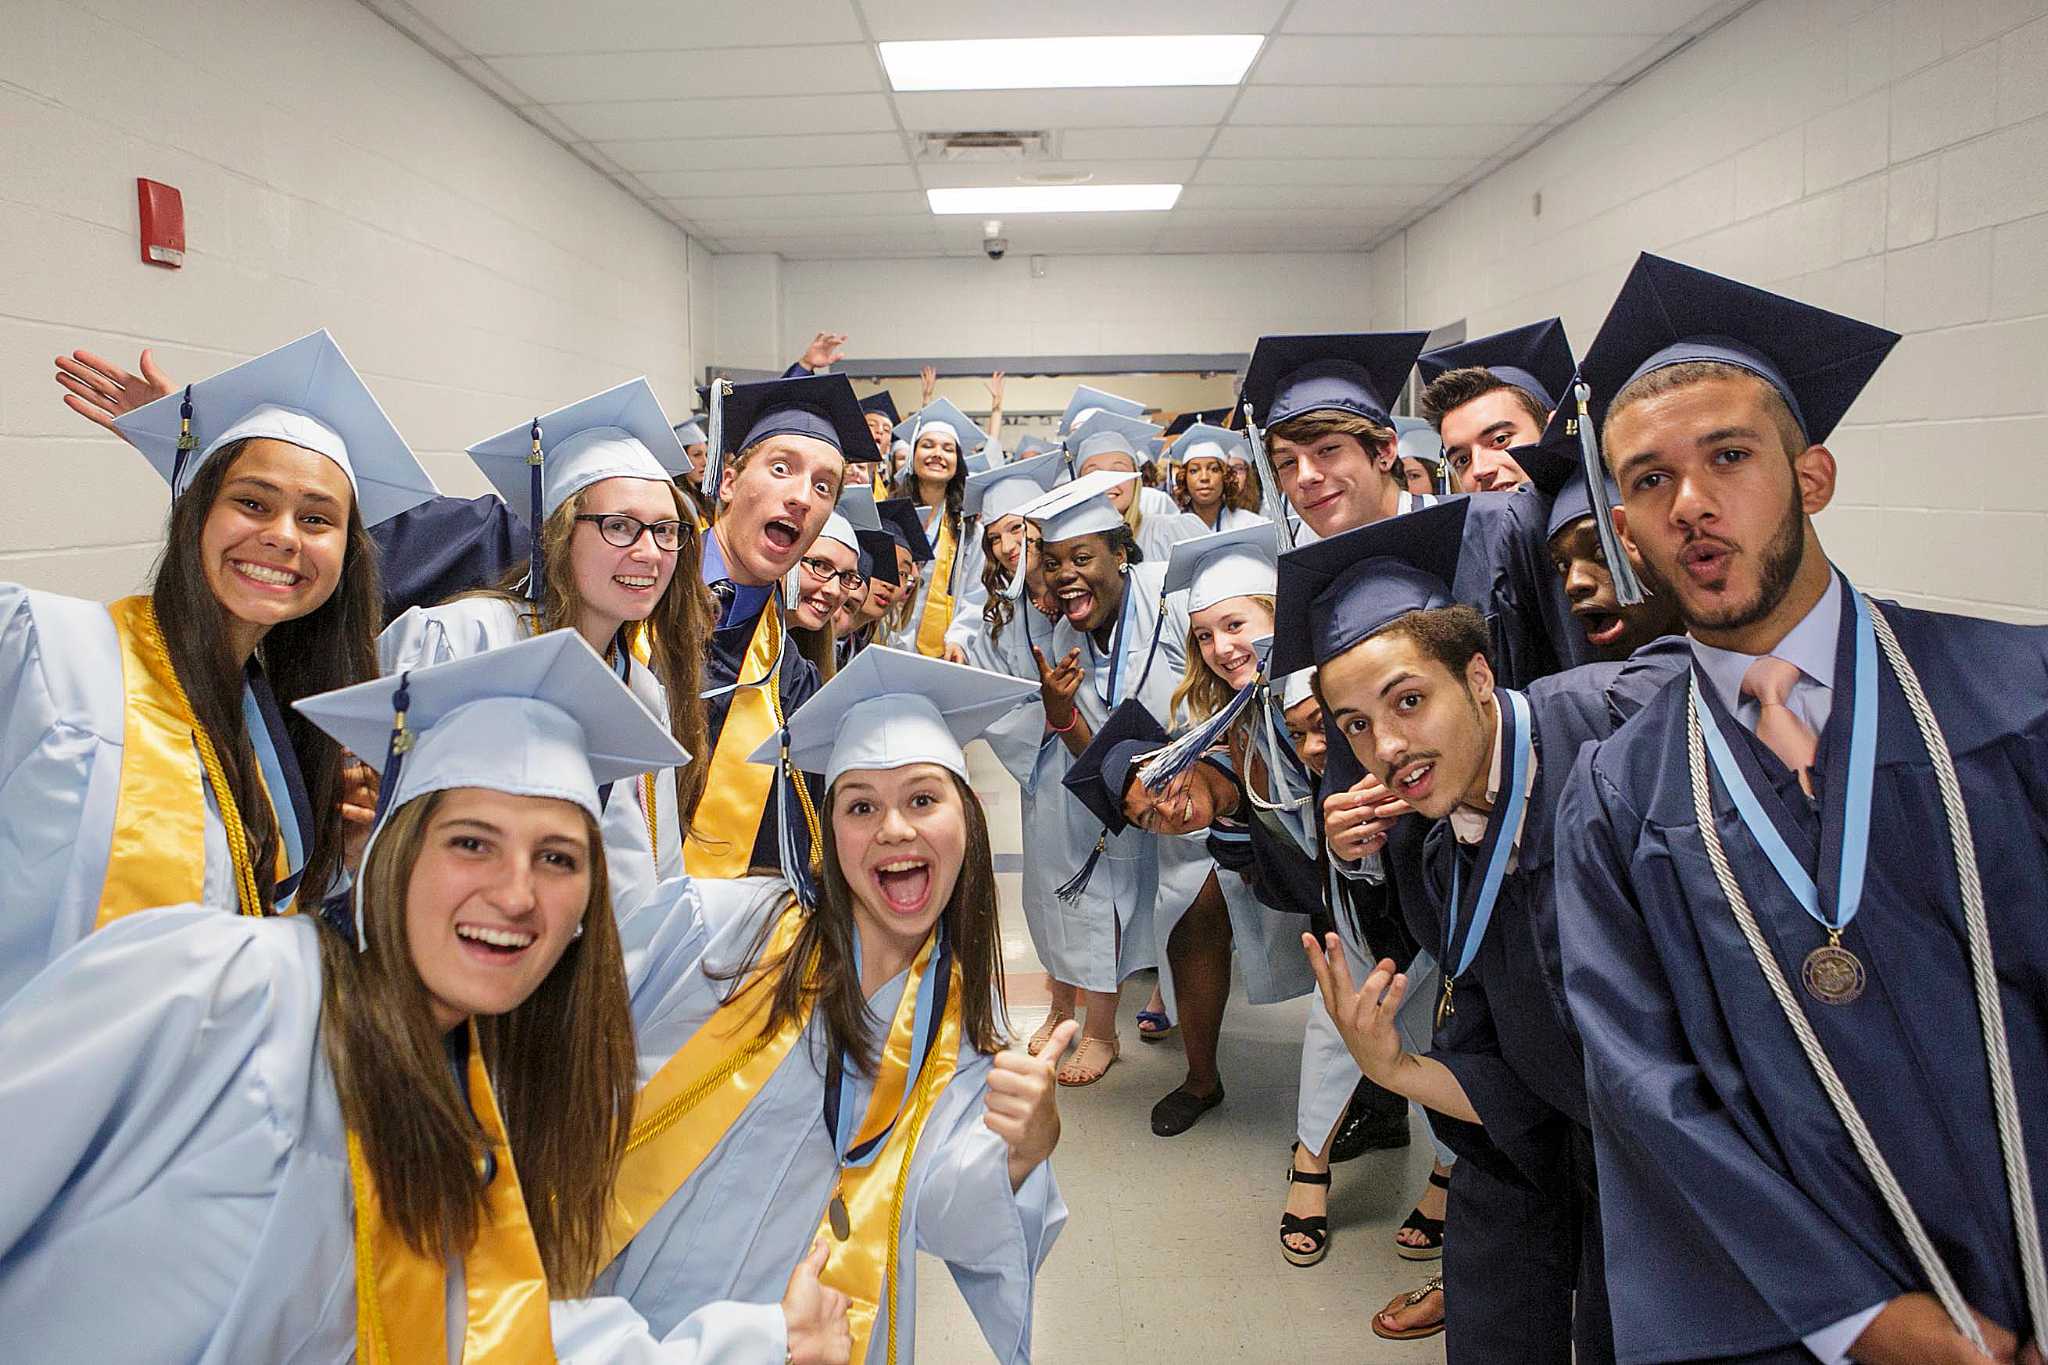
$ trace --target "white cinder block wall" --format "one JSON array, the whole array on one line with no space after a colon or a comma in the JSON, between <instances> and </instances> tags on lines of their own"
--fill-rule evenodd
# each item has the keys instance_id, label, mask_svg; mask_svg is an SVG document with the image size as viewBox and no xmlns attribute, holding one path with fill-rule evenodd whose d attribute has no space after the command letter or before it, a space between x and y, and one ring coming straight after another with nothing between
<instances>
[{"instance_id":1,"label":"white cinder block wall","mask_svg":"<svg viewBox=\"0 0 2048 1365\"><path fill-rule=\"evenodd\" d=\"M132 365L145 342L175 378L196 378L321 326L329 326L444 489L470 495L485 486L460 449L537 411L645 371L668 407L688 410L693 321L708 325L710 259L685 236L364 8L341 0L5 0L0 16L0 478L0 578L101 598L139 588L160 540L166 492L137 455L61 406L50 358L81 344ZM134 178L140 175L177 185L184 193L189 251L182 271L139 263Z\"/></svg>"},{"instance_id":2,"label":"white cinder block wall","mask_svg":"<svg viewBox=\"0 0 2048 1365\"><path fill-rule=\"evenodd\" d=\"M1002 262L973 258L786 261L780 271L781 352L778 367L796 356L817 330L850 332L849 355L881 358L1246 352L1260 333L1360 329L1371 311L1370 283L1356 253L1048 256L1044 279L1030 276L1028 226L1021 219L1011 225L1012 251ZM725 353L727 296L720 292L719 360L740 364Z\"/></svg>"},{"instance_id":3,"label":"white cinder block wall","mask_svg":"<svg viewBox=\"0 0 2048 1365\"><path fill-rule=\"evenodd\" d=\"M1637 250L1646 248L1889 326L1906 336L1831 443L1842 469L1836 504L1820 522L1830 554L1866 588L1920 604L2048 624L2048 0L1764 0L1375 252L1370 269L1379 324L1431 326L1465 316L1473 334L1561 313L1576 344L1587 345Z\"/></svg>"}]
</instances>

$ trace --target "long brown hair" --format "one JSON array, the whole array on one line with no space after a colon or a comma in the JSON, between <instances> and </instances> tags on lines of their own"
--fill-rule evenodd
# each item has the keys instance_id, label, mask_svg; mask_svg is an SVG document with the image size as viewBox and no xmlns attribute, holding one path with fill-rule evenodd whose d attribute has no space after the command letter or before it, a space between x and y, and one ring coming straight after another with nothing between
<instances>
[{"instance_id":1,"label":"long brown hair","mask_svg":"<svg viewBox=\"0 0 2048 1365\"><path fill-rule=\"evenodd\" d=\"M171 505L164 549L153 571L152 603L174 672L198 721L211 738L248 838L258 893L265 911L272 909L272 875L281 836L244 718L242 671L229 646L228 612L208 583L201 545L206 522L247 441L225 445L200 466L190 486ZM340 867L343 833L340 815L342 747L293 709L293 701L377 677L376 638L383 616L376 550L351 497L341 571L334 592L315 611L269 628L255 654L282 712L286 734L304 779L313 830L296 904L316 906ZM274 793L277 808L286 808L286 793Z\"/></svg>"},{"instance_id":2,"label":"long brown hair","mask_svg":"<svg viewBox=\"0 0 2048 1365\"><path fill-rule=\"evenodd\" d=\"M409 881L442 793L431 793L393 811L367 856L360 893L368 948L360 953L347 935L322 928L322 1035L347 1128L360 1140L381 1206L410 1247L423 1256L461 1254L479 1233L485 1137L451 1070L429 995L410 954L406 907ZM599 829L584 812L590 874L583 929L532 995L505 1015L476 1018L478 1033L552 1297L581 1296L604 1265L608 1202L630 1128L637 1085L630 1006Z\"/></svg>"},{"instance_id":3,"label":"long brown hair","mask_svg":"<svg viewBox=\"0 0 2048 1365\"><path fill-rule=\"evenodd\" d=\"M762 969L739 990L771 982L771 1009L763 1027L764 1037L820 1008L826 1023L825 1046L853 1059L866 1076L875 1074L879 1048L860 978L855 949L854 896L837 859L833 830L833 794L829 790L819 808L823 871L819 906L806 917L789 949L777 959L760 960L775 926L774 916L766 920L743 964L726 979L739 979ZM985 1055L999 1050L1007 1036L1001 1019L1008 1013L1002 972L996 883L985 813L971 788L955 774L947 774L963 805L966 833L963 862L953 893L938 919L961 971L962 1037Z\"/></svg>"},{"instance_id":4,"label":"long brown hair","mask_svg":"<svg viewBox=\"0 0 2048 1365\"><path fill-rule=\"evenodd\" d=\"M686 497L673 483L665 483L676 503L683 535L671 581L649 618L638 624L638 637L647 642L653 672L667 691L670 733L694 760L674 770L680 825L686 831L701 798L709 763L707 709L702 697L702 668L715 622L713 598L702 582L702 542ZM543 592L536 634L573 627L584 605L575 581L570 545L582 503L581 490L567 498L541 528ZM496 586L457 595L494 598L512 603L526 619L533 620L532 605L523 594L528 568L523 562L509 570Z\"/></svg>"},{"instance_id":5,"label":"long brown hair","mask_svg":"<svg viewBox=\"0 0 2048 1365\"><path fill-rule=\"evenodd\" d=\"M1191 624L1186 638L1186 655L1183 677L1170 698L1169 715L1177 714L1185 704L1189 723L1198 724L1217 714L1237 692L1211 669L1197 642L1197 628ZM1263 605L1269 614L1275 612L1275 598L1269 594L1246 594L1250 599Z\"/></svg>"},{"instance_id":6,"label":"long brown hair","mask_svg":"<svg viewBox=\"0 0 2048 1365\"><path fill-rule=\"evenodd\" d=\"M985 601L982 613L990 641L995 643L1014 615L1016 605L1006 593L1011 576L1004 571L995 553L993 526L984 526L981 532L982 564L981 581L985 591ZM1025 542L1020 546L1017 573L1026 572L1029 547L1028 534Z\"/></svg>"}]
</instances>

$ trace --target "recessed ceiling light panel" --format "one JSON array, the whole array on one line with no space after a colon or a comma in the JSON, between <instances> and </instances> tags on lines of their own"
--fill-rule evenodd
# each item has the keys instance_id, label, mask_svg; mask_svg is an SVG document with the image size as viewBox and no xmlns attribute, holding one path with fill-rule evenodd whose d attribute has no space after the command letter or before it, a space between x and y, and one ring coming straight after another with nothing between
<instances>
[{"instance_id":1,"label":"recessed ceiling light panel","mask_svg":"<svg viewBox=\"0 0 2048 1365\"><path fill-rule=\"evenodd\" d=\"M1014 215L1048 213L1163 211L1173 208L1183 187L1178 184L1143 184L1109 185L1084 184L1076 185L1032 185L929 189L925 192L934 215Z\"/></svg>"},{"instance_id":2,"label":"recessed ceiling light panel","mask_svg":"<svg viewBox=\"0 0 2048 1365\"><path fill-rule=\"evenodd\" d=\"M1240 83L1264 40L1260 34L1228 34L893 41L878 44L893 89L898 92L977 90L1185 86L1228 86Z\"/></svg>"}]
</instances>

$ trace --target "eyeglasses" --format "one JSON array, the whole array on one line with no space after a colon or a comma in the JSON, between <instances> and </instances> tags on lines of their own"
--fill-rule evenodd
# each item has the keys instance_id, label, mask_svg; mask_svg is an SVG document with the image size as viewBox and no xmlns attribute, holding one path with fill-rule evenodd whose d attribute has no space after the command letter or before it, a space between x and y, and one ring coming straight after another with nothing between
<instances>
[{"instance_id":1,"label":"eyeglasses","mask_svg":"<svg viewBox=\"0 0 2048 1365\"><path fill-rule=\"evenodd\" d=\"M647 523L627 514L578 514L574 519L578 522L596 523L600 534L607 543L619 548L630 548L638 542L642 534L651 532L654 543L659 550L673 552L679 550L683 535L683 522L673 519Z\"/></svg>"},{"instance_id":2,"label":"eyeglasses","mask_svg":"<svg viewBox=\"0 0 2048 1365\"><path fill-rule=\"evenodd\" d=\"M813 580L821 584L837 578L843 590L849 594L861 591L866 581L865 577L856 570L837 571L830 561L817 557L805 557L799 562Z\"/></svg>"}]
</instances>

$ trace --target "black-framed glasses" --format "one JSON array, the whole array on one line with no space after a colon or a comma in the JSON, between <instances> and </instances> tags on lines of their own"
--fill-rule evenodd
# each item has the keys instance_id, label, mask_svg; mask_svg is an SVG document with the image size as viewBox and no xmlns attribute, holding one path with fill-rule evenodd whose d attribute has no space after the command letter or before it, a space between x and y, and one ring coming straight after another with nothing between
<instances>
[{"instance_id":1,"label":"black-framed glasses","mask_svg":"<svg viewBox=\"0 0 2048 1365\"><path fill-rule=\"evenodd\" d=\"M821 584L827 582L836 577L845 592L851 594L861 590L867 580L856 570L836 570L831 562L821 557L805 557L800 560L800 564L813 580Z\"/></svg>"},{"instance_id":2,"label":"black-framed glasses","mask_svg":"<svg viewBox=\"0 0 2048 1365\"><path fill-rule=\"evenodd\" d=\"M577 514L574 520L596 524L600 534L607 543L622 549L634 546L644 533L652 533L653 540L659 551L672 552L679 549L683 539L683 522L673 519L647 523L628 514Z\"/></svg>"}]
</instances>

